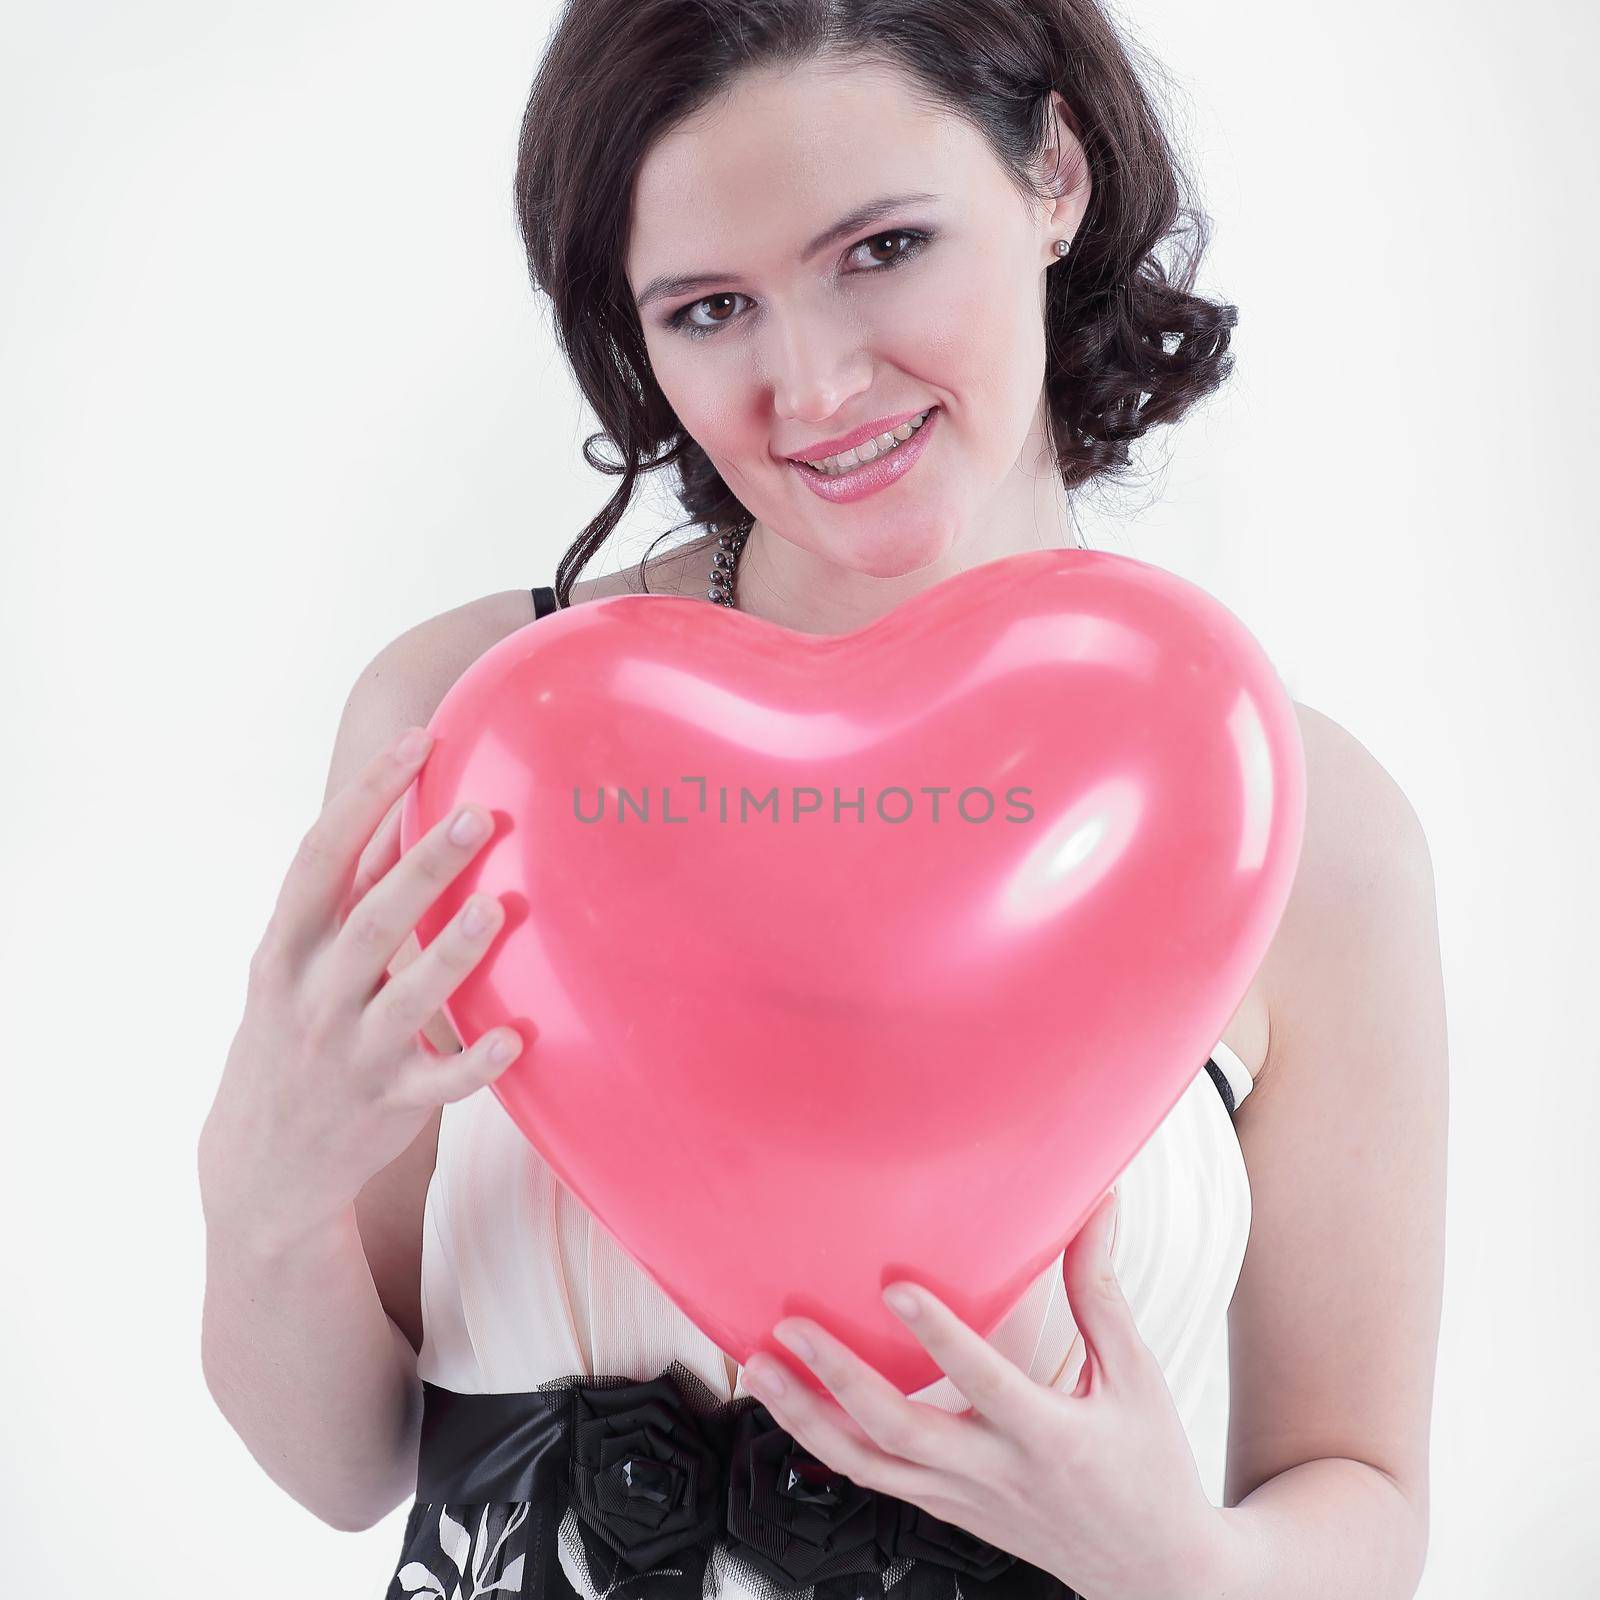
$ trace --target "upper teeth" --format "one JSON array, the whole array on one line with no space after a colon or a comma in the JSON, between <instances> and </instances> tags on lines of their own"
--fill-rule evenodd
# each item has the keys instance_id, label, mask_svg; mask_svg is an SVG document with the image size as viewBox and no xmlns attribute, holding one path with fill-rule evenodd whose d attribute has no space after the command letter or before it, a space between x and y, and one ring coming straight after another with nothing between
<instances>
[{"instance_id":1,"label":"upper teeth","mask_svg":"<svg viewBox=\"0 0 1600 1600\"><path fill-rule=\"evenodd\" d=\"M805 461L803 464L831 476L853 468L891 450L907 439L922 425L932 408L928 409L893 429L837 455Z\"/></svg>"}]
</instances>

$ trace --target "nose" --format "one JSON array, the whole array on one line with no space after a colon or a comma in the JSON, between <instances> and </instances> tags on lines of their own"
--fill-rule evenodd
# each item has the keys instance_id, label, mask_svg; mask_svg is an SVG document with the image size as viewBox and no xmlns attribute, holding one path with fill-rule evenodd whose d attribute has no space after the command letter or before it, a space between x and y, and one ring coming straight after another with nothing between
<instances>
[{"instance_id":1,"label":"nose","mask_svg":"<svg viewBox=\"0 0 1600 1600\"><path fill-rule=\"evenodd\" d=\"M861 330L835 310L807 314L793 312L771 320L774 327L768 360L774 412L784 420L814 426L825 421L872 385L872 361Z\"/></svg>"}]
</instances>

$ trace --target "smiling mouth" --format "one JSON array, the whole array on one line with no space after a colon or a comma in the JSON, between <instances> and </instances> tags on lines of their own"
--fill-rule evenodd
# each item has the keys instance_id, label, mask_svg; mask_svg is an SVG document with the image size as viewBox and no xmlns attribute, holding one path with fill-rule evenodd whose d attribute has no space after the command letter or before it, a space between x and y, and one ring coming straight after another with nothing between
<instances>
[{"instance_id":1,"label":"smiling mouth","mask_svg":"<svg viewBox=\"0 0 1600 1600\"><path fill-rule=\"evenodd\" d=\"M918 433L936 407L929 407L909 422L839 455L811 461L796 458L797 464L822 476L832 478L840 477L893 453Z\"/></svg>"}]
</instances>

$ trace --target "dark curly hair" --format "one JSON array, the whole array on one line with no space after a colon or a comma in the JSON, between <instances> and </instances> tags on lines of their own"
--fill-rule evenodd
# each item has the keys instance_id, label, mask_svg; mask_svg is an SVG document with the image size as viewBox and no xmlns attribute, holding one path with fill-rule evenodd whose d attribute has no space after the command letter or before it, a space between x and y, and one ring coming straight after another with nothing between
<instances>
[{"instance_id":1,"label":"dark curly hair","mask_svg":"<svg viewBox=\"0 0 1600 1600\"><path fill-rule=\"evenodd\" d=\"M717 533L754 521L677 418L654 378L623 264L634 182L651 141L716 97L745 69L787 66L820 56L887 63L908 73L932 102L976 126L1019 191L1035 195L1032 171L1044 152L1053 89L1061 93L1090 167L1092 197L1064 267L1047 274L1045 387L1052 455L1067 491L1128 466L1129 444L1156 424L1174 421L1227 378L1234 360L1227 348L1238 310L1190 293L1210 231L1205 215L1184 202L1189 189L1126 45L1095 0L568 0L551 34L522 119L515 184L516 211L534 287L548 295L559 344L603 429L583 442L587 463L622 482L561 559L554 584L560 605L569 605L572 584L623 516L640 474L675 465L678 497L692 525ZM1170 238L1192 229L1189 248L1171 270L1155 254ZM593 447L610 439L619 459L600 459Z\"/></svg>"}]
</instances>

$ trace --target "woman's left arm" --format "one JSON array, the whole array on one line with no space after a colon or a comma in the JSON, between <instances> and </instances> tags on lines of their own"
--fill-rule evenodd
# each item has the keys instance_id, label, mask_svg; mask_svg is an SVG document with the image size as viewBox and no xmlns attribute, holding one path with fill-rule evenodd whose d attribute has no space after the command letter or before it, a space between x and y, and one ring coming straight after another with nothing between
<instances>
[{"instance_id":1,"label":"woman's left arm","mask_svg":"<svg viewBox=\"0 0 1600 1600\"><path fill-rule=\"evenodd\" d=\"M1252 1232L1229 1316L1231 1404L1224 1517L1234 1555L1228 1600L1280 1600L1358 1594L1369 1600L1409 1600L1420 1582L1428 1540L1430 1423L1442 1293L1448 1096L1446 1020L1431 860L1420 823L1402 792L1370 753L1336 722L1298 705L1308 771L1306 832L1294 890L1261 972L1271 1018L1267 1059L1235 1122L1251 1179Z\"/></svg>"}]
</instances>

